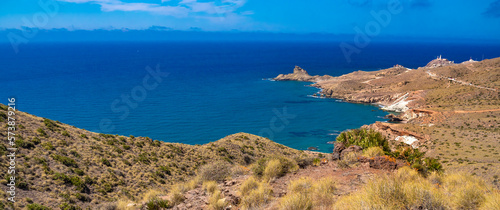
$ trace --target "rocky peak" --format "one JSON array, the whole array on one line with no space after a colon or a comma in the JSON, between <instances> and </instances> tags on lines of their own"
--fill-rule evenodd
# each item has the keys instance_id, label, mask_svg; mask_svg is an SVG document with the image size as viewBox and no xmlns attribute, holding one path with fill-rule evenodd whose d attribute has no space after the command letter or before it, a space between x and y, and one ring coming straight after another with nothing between
<instances>
[{"instance_id":1,"label":"rocky peak","mask_svg":"<svg viewBox=\"0 0 500 210\"><path fill-rule=\"evenodd\" d=\"M298 66L295 66L293 73L294 74L298 74L309 75L306 70L305 70Z\"/></svg>"}]
</instances>

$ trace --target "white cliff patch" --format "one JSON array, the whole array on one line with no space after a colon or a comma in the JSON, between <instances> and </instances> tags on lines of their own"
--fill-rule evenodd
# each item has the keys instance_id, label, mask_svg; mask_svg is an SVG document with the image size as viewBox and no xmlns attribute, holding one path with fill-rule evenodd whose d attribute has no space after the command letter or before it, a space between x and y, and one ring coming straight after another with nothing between
<instances>
[{"instance_id":1,"label":"white cliff patch","mask_svg":"<svg viewBox=\"0 0 500 210\"><path fill-rule=\"evenodd\" d=\"M417 148L419 147L415 144L418 142L418 139L412 136L399 136L394 139L397 141L402 142L404 143L412 146L412 148Z\"/></svg>"},{"instance_id":2,"label":"white cliff patch","mask_svg":"<svg viewBox=\"0 0 500 210\"><path fill-rule=\"evenodd\" d=\"M387 111L400 112L404 112L410 109L407 106L410 101L411 103L411 100L406 100L408 97L409 93L407 93L400 97L390 105L383 107L382 109Z\"/></svg>"}]
</instances>

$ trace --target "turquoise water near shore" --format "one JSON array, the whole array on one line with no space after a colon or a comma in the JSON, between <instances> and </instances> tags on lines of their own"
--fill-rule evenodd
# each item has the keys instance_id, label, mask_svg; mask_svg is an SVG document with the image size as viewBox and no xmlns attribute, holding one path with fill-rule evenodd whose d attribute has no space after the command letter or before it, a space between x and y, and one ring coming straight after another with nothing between
<instances>
[{"instance_id":1,"label":"turquoise water near shore","mask_svg":"<svg viewBox=\"0 0 500 210\"><path fill-rule=\"evenodd\" d=\"M315 147L324 152L330 152L334 146L326 142L333 141L341 131L380 121L386 113L371 105L346 103L335 99L323 99L310 97L319 89L306 86L310 83L288 81L282 82L266 80L279 74L291 72L296 64L314 75L328 74L335 76L358 70L375 70L399 64L412 68L422 66L439 54L457 62L473 58L480 59L500 56L499 48L490 46L463 45L381 44L371 44L358 55L354 55L352 62L348 63L339 49L337 43L241 43L237 42L199 43L32 43L25 45L20 53L15 54L8 44L1 45L0 67L2 88L0 92L1 103L7 103L6 97L16 97L19 110L93 131L123 135L146 136L163 141L193 144L204 144L241 131L268 137L273 140L296 149ZM168 76L154 78L145 67L151 67L150 71L156 71L158 64L160 72L168 72Z\"/></svg>"}]
</instances>

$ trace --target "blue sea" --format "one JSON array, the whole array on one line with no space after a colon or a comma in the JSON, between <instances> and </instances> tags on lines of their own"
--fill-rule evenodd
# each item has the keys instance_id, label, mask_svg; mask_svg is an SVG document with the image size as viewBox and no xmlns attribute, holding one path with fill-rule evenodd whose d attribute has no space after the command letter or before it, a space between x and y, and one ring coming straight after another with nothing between
<instances>
[{"instance_id":1,"label":"blue sea","mask_svg":"<svg viewBox=\"0 0 500 210\"><path fill-rule=\"evenodd\" d=\"M324 152L330 152L334 146L326 142L333 141L341 131L380 121L387 113L372 105L347 103L334 99L325 99L310 97L319 90L309 86L309 82L278 81L267 80L281 73L291 73L296 64L314 75L330 74L336 76L358 70L377 70L399 64L411 68L421 67L439 55L457 62L473 59L491 58L500 56L499 46L459 44L383 43L372 43L358 54L352 54L352 62L347 62L339 47L339 43L327 42L174 42L148 43L119 42L111 43L89 42L84 43L30 43L22 45L19 53L15 54L9 44L0 44L0 81L2 85L0 93L0 103L7 104L7 97L16 97L18 109L39 116L62 122L92 131L124 135L146 136L163 141L191 144L204 144L238 132L245 132L268 137L273 140L296 149L315 147Z\"/></svg>"}]
</instances>

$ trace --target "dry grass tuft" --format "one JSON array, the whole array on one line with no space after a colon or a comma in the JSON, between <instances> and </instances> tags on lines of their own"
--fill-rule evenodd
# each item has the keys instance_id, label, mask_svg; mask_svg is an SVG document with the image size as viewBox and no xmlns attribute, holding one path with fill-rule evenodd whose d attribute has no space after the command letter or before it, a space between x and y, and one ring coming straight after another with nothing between
<instances>
[{"instance_id":1,"label":"dry grass tuft","mask_svg":"<svg viewBox=\"0 0 500 210\"><path fill-rule=\"evenodd\" d=\"M297 180L292 181L289 186L287 195L283 197L280 201L280 209L293 210L312 209L313 207L316 209L328 209L332 205L335 200L335 196L334 193L336 189L334 179L331 177L326 177L314 182L311 178L301 178Z\"/></svg>"},{"instance_id":2,"label":"dry grass tuft","mask_svg":"<svg viewBox=\"0 0 500 210\"><path fill-rule=\"evenodd\" d=\"M365 149L363 152L363 156L370 158L372 157L381 156L385 154L385 153L382 148L378 147L372 147Z\"/></svg>"},{"instance_id":3,"label":"dry grass tuft","mask_svg":"<svg viewBox=\"0 0 500 210\"><path fill-rule=\"evenodd\" d=\"M446 174L432 173L426 178L418 175L418 172L407 167L399 169L395 174L378 178L371 181L361 190L348 196L343 197L331 207L334 209L476 209L480 208L487 209L499 209L500 199L498 193L491 193L491 189L489 189L481 179L472 176L460 174Z\"/></svg>"},{"instance_id":4,"label":"dry grass tuft","mask_svg":"<svg viewBox=\"0 0 500 210\"><path fill-rule=\"evenodd\" d=\"M208 208L212 210L221 210L225 209L228 204L227 203L221 192L219 190L215 190L212 194L209 199L209 203Z\"/></svg>"},{"instance_id":5,"label":"dry grass tuft","mask_svg":"<svg viewBox=\"0 0 500 210\"><path fill-rule=\"evenodd\" d=\"M500 209L500 192L497 191L487 196L486 195L486 200L480 208L482 210L499 209Z\"/></svg>"},{"instance_id":6,"label":"dry grass tuft","mask_svg":"<svg viewBox=\"0 0 500 210\"><path fill-rule=\"evenodd\" d=\"M257 180L252 176L252 177L247 178L242 184L240 187L240 192L241 196L245 196L249 194L252 191L258 188L259 186L259 184Z\"/></svg>"},{"instance_id":7,"label":"dry grass tuft","mask_svg":"<svg viewBox=\"0 0 500 210\"><path fill-rule=\"evenodd\" d=\"M265 205L271 201L272 197L272 189L268 184L264 182L260 182L256 188L255 187L251 190L243 195L241 199L241 206L240 204L241 209L262 209L264 205ZM253 184L249 184L247 185L251 185Z\"/></svg>"},{"instance_id":8,"label":"dry grass tuft","mask_svg":"<svg viewBox=\"0 0 500 210\"><path fill-rule=\"evenodd\" d=\"M212 194L217 190L217 182L213 181L207 181L203 183L203 188L207 193Z\"/></svg>"}]
</instances>

